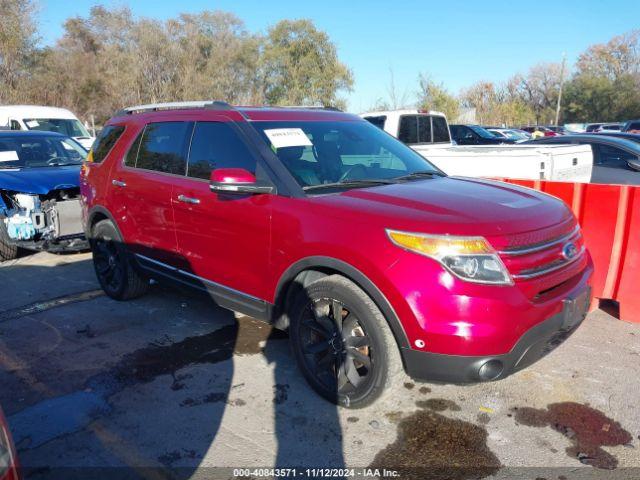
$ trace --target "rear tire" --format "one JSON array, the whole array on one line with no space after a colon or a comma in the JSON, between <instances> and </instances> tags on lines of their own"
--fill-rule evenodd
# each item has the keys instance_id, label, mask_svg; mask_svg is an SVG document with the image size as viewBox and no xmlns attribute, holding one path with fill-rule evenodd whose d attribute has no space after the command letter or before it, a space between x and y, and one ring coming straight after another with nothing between
<instances>
[{"instance_id":1,"label":"rear tire","mask_svg":"<svg viewBox=\"0 0 640 480\"><path fill-rule=\"evenodd\" d=\"M361 408L371 404L386 390L394 387L398 379L405 378L398 346L386 320L375 303L366 293L350 280L339 275L331 275L315 281L298 292L289 311L290 324L289 335L294 356L299 367L311 387L327 400L348 408Z\"/></svg>"},{"instance_id":2,"label":"rear tire","mask_svg":"<svg viewBox=\"0 0 640 480\"><path fill-rule=\"evenodd\" d=\"M18 247L11 240L8 235L6 225L4 221L4 217L0 217L0 261L4 261L16 259L18 255Z\"/></svg>"},{"instance_id":3,"label":"rear tire","mask_svg":"<svg viewBox=\"0 0 640 480\"><path fill-rule=\"evenodd\" d=\"M93 258L94 267L99 283L107 295L116 300L122 301L140 297L148 291L149 281L138 274L131 262L129 253L115 225L109 220L102 220L93 227L90 242Z\"/></svg>"}]
</instances>

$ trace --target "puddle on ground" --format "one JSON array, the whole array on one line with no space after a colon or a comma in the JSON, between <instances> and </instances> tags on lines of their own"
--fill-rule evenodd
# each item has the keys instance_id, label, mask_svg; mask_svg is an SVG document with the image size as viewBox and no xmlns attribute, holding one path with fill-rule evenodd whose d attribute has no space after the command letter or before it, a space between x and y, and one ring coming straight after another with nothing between
<instances>
[{"instance_id":1,"label":"puddle on ground","mask_svg":"<svg viewBox=\"0 0 640 480\"><path fill-rule=\"evenodd\" d=\"M630 433L623 429L619 423L611 419L601 412L588 406L572 402L548 404L547 409L521 408L513 408L515 420L520 424L539 428L548 426L572 441L573 445L566 449L567 454L571 457L578 459L581 463L602 469L615 469L619 463L615 457L600 447L607 446L613 447L630 443L632 439Z\"/></svg>"},{"instance_id":2,"label":"puddle on ground","mask_svg":"<svg viewBox=\"0 0 640 480\"><path fill-rule=\"evenodd\" d=\"M416 406L438 412L449 410L454 411L460 411L461 409L456 403L447 399L433 398L426 400L420 400L416 402Z\"/></svg>"},{"instance_id":3,"label":"puddle on ground","mask_svg":"<svg viewBox=\"0 0 640 480\"><path fill-rule=\"evenodd\" d=\"M462 480L483 478L497 472L501 466L499 460L487 446L487 432L483 427L457 419L451 419L430 410L420 410L402 419L398 425L398 439L378 453L371 464L371 468L383 468L397 470L401 478L421 480Z\"/></svg>"},{"instance_id":4,"label":"puddle on ground","mask_svg":"<svg viewBox=\"0 0 640 480\"><path fill-rule=\"evenodd\" d=\"M150 381L159 375L173 374L184 367L195 364L216 363L230 359L234 354L243 355L257 354L263 351L267 341L287 338L286 333L280 331L263 322L247 317L242 317L233 324L225 326L210 333L198 336L189 337L179 342L163 344L156 343L125 356L116 368L116 375L119 381L133 380L144 382Z\"/></svg>"}]
</instances>

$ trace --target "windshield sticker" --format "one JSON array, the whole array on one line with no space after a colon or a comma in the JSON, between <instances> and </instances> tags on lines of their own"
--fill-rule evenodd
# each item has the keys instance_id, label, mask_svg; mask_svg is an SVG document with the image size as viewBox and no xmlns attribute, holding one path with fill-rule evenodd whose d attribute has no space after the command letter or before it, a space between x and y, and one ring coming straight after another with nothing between
<instances>
[{"instance_id":1,"label":"windshield sticker","mask_svg":"<svg viewBox=\"0 0 640 480\"><path fill-rule=\"evenodd\" d=\"M18 161L19 159L18 155L16 151L0 151L0 162L3 162Z\"/></svg>"},{"instance_id":2,"label":"windshield sticker","mask_svg":"<svg viewBox=\"0 0 640 480\"><path fill-rule=\"evenodd\" d=\"M27 121L26 124L29 128L35 128L39 126L39 122L36 120L29 120L31 121Z\"/></svg>"},{"instance_id":3,"label":"windshield sticker","mask_svg":"<svg viewBox=\"0 0 640 480\"><path fill-rule=\"evenodd\" d=\"M264 131L272 144L276 149L285 147L306 146L312 146L311 142L302 129L298 128L281 128L279 129L268 129Z\"/></svg>"}]
</instances>

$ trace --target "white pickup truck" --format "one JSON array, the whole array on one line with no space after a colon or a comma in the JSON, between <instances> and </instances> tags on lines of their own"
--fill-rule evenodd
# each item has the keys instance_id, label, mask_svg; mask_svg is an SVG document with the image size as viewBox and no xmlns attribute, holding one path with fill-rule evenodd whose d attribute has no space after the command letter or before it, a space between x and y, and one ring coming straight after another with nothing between
<instances>
[{"instance_id":1,"label":"white pickup truck","mask_svg":"<svg viewBox=\"0 0 640 480\"><path fill-rule=\"evenodd\" d=\"M461 146L453 144L445 114L439 112L418 110L395 110L361 113L361 117L402 141L448 174L477 177L555 180L587 183L591 181L593 165L593 153L589 145L565 145L559 146L539 145L495 145Z\"/></svg>"}]
</instances>

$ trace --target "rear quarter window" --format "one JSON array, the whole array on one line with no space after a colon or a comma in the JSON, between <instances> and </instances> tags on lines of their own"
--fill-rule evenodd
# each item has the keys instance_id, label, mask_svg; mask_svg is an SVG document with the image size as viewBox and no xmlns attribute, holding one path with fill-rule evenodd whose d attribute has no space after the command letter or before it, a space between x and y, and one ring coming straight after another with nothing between
<instances>
[{"instance_id":1,"label":"rear quarter window","mask_svg":"<svg viewBox=\"0 0 640 480\"><path fill-rule=\"evenodd\" d=\"M91 150L93 154L91 154L93 163L101 163L106 157L122 134L125 130L125 126L109 125L104 128L99 136L94 143Z\"/></svg>"},{"instance_id":2,"label":"rear quarter window","mask_svg":"<svg viewBox=\"0 0 640 480\"><path fill-rule=\"evenodd\" d=\"M451 140L445 117L432 116L433 132L433 143L446 142L450 142Z\"/></svg>"}]
</instances>

